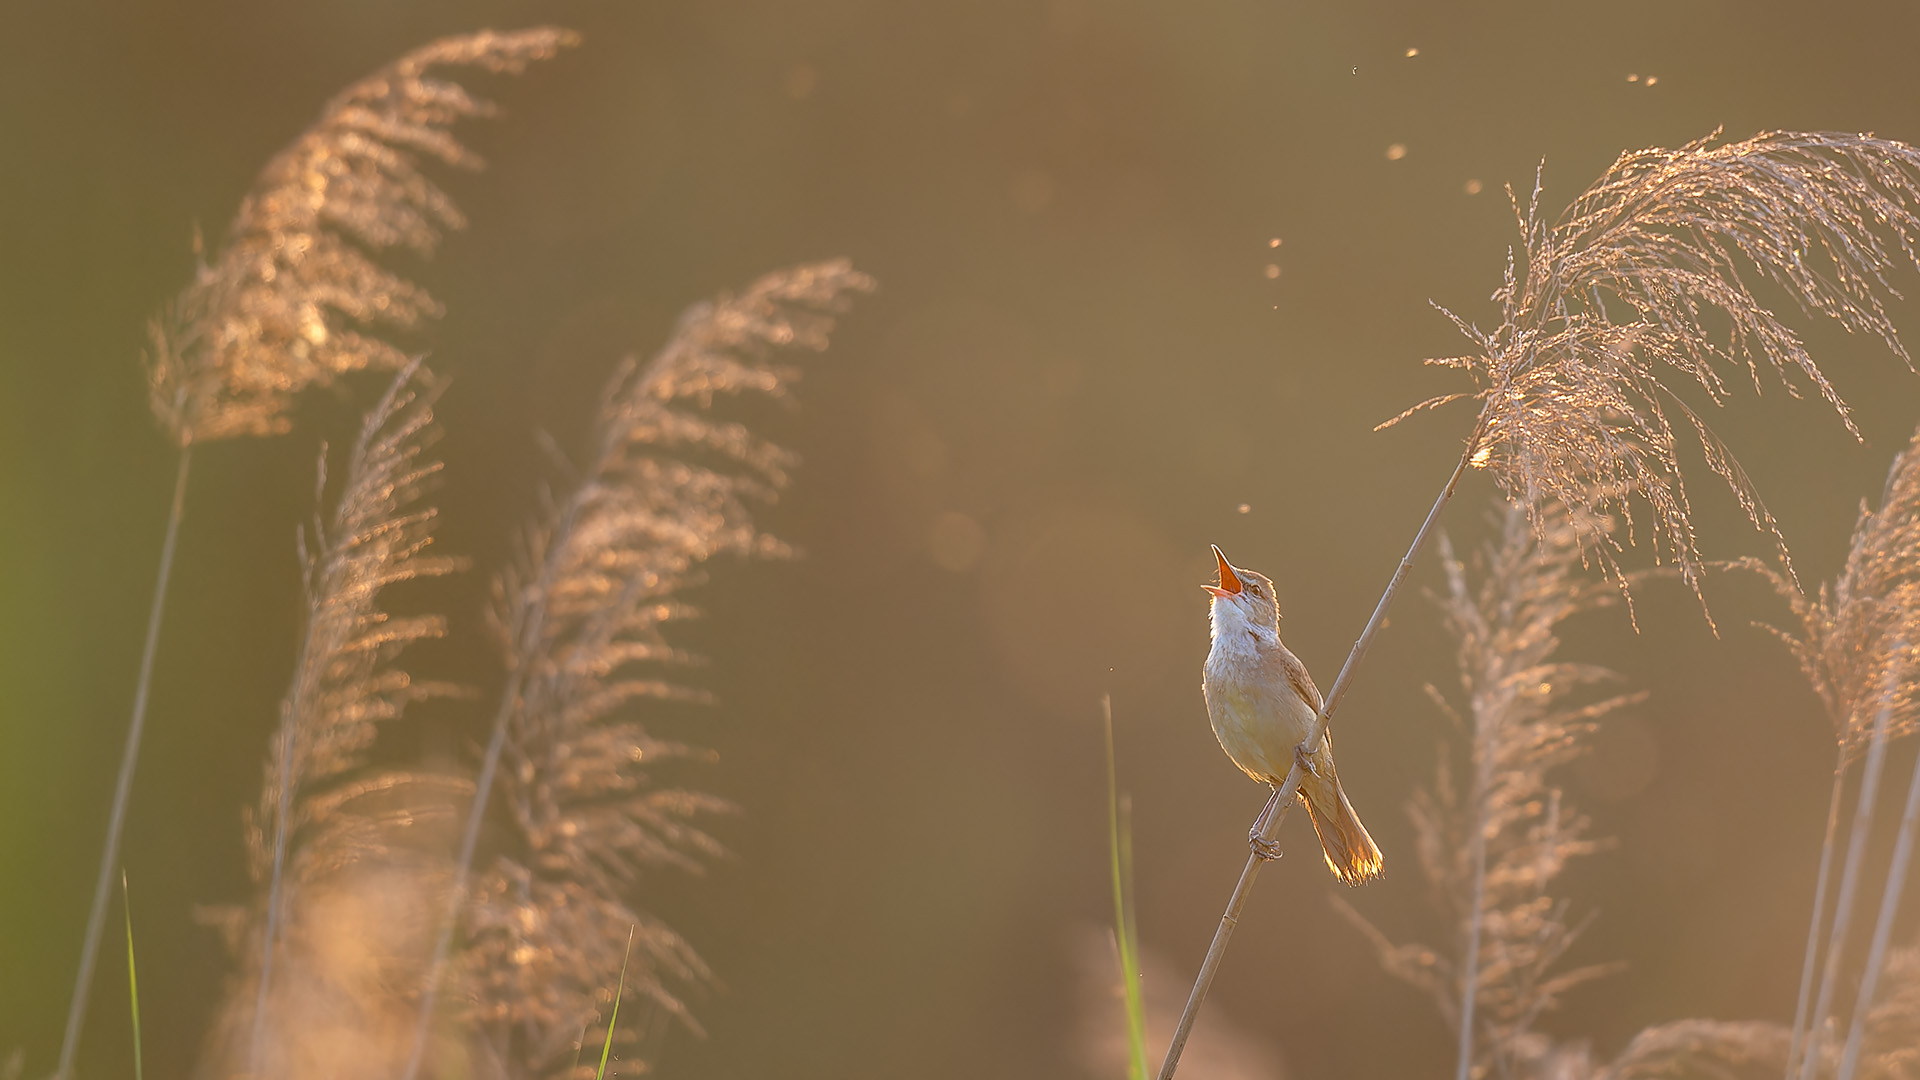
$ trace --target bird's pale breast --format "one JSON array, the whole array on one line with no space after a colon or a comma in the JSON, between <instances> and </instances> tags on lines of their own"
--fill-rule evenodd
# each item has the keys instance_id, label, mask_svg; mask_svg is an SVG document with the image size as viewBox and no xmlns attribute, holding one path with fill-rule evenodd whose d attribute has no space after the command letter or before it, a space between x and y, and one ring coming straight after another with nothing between
<instances>
[{"instance_id":1,"label":"bird's pale breast","mask_svg":"<svg viewBox=\"0 0 1920 1080\"><path fill-rule=\"evenodd\" d=\"M1263 782L1278 783L1292 766L1294 747L1306 739L1315 712L1290 685L1280 644L1256 641L1243 633L1224 635L1215 640L1204 669L1203 686L1215 735L1228 756L1248 775Z\"/></svg>"}]
</instances>

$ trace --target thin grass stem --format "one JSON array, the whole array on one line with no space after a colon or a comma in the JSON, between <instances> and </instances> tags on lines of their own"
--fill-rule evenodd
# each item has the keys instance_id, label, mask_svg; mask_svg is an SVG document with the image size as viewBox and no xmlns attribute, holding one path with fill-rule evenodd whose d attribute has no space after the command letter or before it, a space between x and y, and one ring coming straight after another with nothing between
<instances>
[{"instance_id":1,"label":"thin grass stem","mask_svg":"<svg viewBox=\"0 0 1920 1080\"><path fill-rule=\"evenodd\" d=\"M1137 940L1128 896L1131 865L1130 827L1122 830L1120 803L1117 784L1110 694L1102 696L1108 812L1110 869L1114 908L1116 944L1121 973L1127 1029L1130 1080L1145 1080L1147 1073L1143 1008L1135 947Z\"/></svg>"},{"instance_id":2,"label":"thin grass stem","mask_svg":"<svg viewBox=\"0 0 1920 1080\"><path fill-rule=\"evenodd\" d=\"M189 442L180 448L171 507L161 550L160 564L150 608L128 732L111 807L106 844L102 856L84 937L78 970L54 1080L69 1080L83 1022L103 932L113 869L119 865L119 851L132 782L147 711L158 638L185 502L192 446Z\"/></svg>"},{"instance_id":3,"label":"thin grass stem","mask_svg":"<svg viewBox=\"0 0 1920 1080\"><path fill-rule=\"evenodd\" d=\"M1863 1042L1866 1023L1885 962L1914 844L1916 828L1920 823L1920 756L1917 755L1895 847L1890 862L1874 933L1854 1008L1837 1080L1851 1080L1857 1068Z\"/></svg>"},{"instance_id":4,"label":"thin grass stem","mask_svg":"<svg viewBox=\"0 0 1920 1080\"><path fill-rule=\"evenodd\" d=\"M631 954L632 941L637 926L631 927L618 982L606 1036L595 1080L604 1080L616 1028L619 1007L624 994L624 980Z\"/></svg>"},{"instance_id":5,"label":"thin grass stem","mask_svg":"<svg viewBox=\"0 0 1920 1080\"><path fill-rule=\"evenodd\" d=\"M1302 746L1309 755L1317 751L1328 721L1341 702L1414 561L1428 541L1443 510L1453 496L1485 431L1483 424L1476 427L1452 473L1436 499L1329 690ZM1172 1080L1199 1010L1209 990L1264 858L1251 853L1228 903L1181 1016L1157 1080ZM1297 795L1302 776L1297 762L1289 771L1275 797L1275 809L1259 836L1270 843L1277 835Z\"/></svg>"},{"instance_id":6,"label":"thin grass stem","mask_svg":"<svg viewBox=\"0 0 1920 1080\"><path fill-rule=\"evenodd\" d=\"M1788 1057L1787 1076L1791 1077L1797 1070L1812 995L1813 977L1819 954L1820 928L1825 914L1824 905L1829 884L1843 792L1846 760L1844 745L1836 761L1826 825L1809 926Z\"/></svg>"},{"instance_id":7,"label":"thin grass stem","mask_svg":"<svg viewBox=\"0 0 1920 1080\"><path fill-rule=\"evenodd\" d=\"M134 1060L134 1080L143 1080L143 1057L133 931L131 923L130 892L124 867L122 868L123 906L127 946L128 977Z\"/></svg>"},{"instance_id":8,"label":"thin grass stem","mask_svg":"<svg viewBox=\"0 0 1920 1080\"><path fill-rule=\"evenodd\" d=\"M1871 827L1879 782L1884 768L1890 707L1883 705L1877 713L1874 732L1864 767L1855 818L1850 828L1847 856L1842 871L1816 1004L1810 1015L1800 1070L1801 1080L1814 1080L1820 1058L1820 1043L1831 1009L1844 947L1849 930L1855 892Z\"/></svg>"}]
</instances>

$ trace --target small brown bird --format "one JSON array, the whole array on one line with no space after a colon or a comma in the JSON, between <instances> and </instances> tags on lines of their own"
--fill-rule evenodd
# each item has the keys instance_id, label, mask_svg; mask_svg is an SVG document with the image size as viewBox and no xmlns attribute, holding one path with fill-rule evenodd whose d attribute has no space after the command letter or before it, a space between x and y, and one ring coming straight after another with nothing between
<instances>
[{"instance_id":1,"label":"small brown bird","mask_svg":"<svg viewBox=\"0 0 1920 1080\"><path fill-rule=\"evenodd\" d=\"M1335 771L1329 732L1323 735L1317 752L1309 760L1300 750L1323 700L1301 661L1280 642L1277 596L1271 580L1257 573L1233 567L1215 545L1219 583L1205 588L1211 595L1211 648L1204 667L1203 688L1214 733L1230 758L1245 774L1274 788L1274 797L1297 758L1305 773L1297 793L1307 809L1331 871L1347 885L1360 885L1382 873L1382 856L1346 798ZM1278 858L1278 851L1258 834L1275 807L1272 797L1249 838L1255 852L1265 858Z\"/></svg>"}]
</instances>

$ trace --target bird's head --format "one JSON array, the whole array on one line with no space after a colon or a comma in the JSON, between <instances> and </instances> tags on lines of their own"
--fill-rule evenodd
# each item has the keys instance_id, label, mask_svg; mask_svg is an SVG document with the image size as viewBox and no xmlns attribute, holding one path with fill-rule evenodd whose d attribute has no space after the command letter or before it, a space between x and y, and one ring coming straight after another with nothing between
<instances>
[{"instance_id":1,"label":"bird's head","mask_svg":"<svg viewBox=\"0 0 1920 1080\"><path fill-rule=\"evenodd\" d=\"M1277 632L1280 618L1276 593L1272 580L1261 574L1233 566L1216 545L1212 549L1218 564L1218 584L1202 586L1212 597L1211 613L1216 633L1222 626L1223 620L1243 622L1252 626L1270 628Z\"/></svg>"}]
</instances>

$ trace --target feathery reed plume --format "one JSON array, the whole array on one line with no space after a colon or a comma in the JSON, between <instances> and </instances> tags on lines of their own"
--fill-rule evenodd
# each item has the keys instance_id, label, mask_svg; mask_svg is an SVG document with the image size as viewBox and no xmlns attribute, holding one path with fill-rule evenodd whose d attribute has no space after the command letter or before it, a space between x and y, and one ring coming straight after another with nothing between
<instances>
[{"instance_id":1,"label":"feathery reed plume","mask_svg":"<svg viewBox=\"0 0 1920 1080\"><path fill-rule=\"evenodd\" d=\"M1920 943L1907 947L1893 950L1887 955L1882 978L1883 990L1870 1002L1863 1001L1858 1009L1865 1014L1864 1051L1858 1056L1849 1055L1857 1071L1848 1072L1844 1063L1841 1080L1861 1076L1876 1080L1920 1080Z\"/></svg>"},{"instance_id":2,"label":"feathery reed plume","mask_svg":"<svg viewBox=\"0 0 1920 1080\"><path fill-rule=\"evenodd\" d=\"M284 432L287 408L299 392L360 368L400 368L406 351L377 335L381 330L405 330L441 313L440 305L420 287L375 262L370 254L399 246L429 256L446 231L464 227L465 219L447 194L421 170L426 159L466 170L480 167L481 159L452 136L451 127L462 119L490 115L495 107L438 75L442 69L466 67L513 74L579 40L570 30L543 27L507 33L486 31L438 40L415 50L340 92L309 129L267 165L229 227L225 247L150 327L149 379L152 408L177 443Z\"/></svg>"},{"instance_id":3,"label":"feathery reed plume","mask_svg":"<svg viewBox=\"0 0 1920 1080\"><path fill-rule=\"evenodd\" d=\"M1918 429L1908 447L1892 462L1877 513L1862 502L1845 565L1832 584L1823 584L1816 598L1805 595L1787 574L1751 559L1741 564L1764 575L1789 603L1798 633L1767 626L1786 646L1825 709L1836 739L1836 758L1822 851L1796 1006L1791 1058L1800 1061L1803 1038L1821 1022L1809 1016L1827 893L1837 841L1841 794L1847 768L1872 745L1875 726L1882 723L1888 740L1920 729L1920 688L1913 676L1920 643L1920 433ZM1843 925L1841 912L1835 911L1835 929Z\"/></svg>"},{"instance_id":4,"label":"feathery reed plume","mask_svg":"<svg viewBox=\"0 0 1920 1080\"><path fill-rule=\"evenodd\" d=\"M1890 735L1897 738L1920 728L1920 686L1912 677L1920 651L1920 432L1918 428L1907 446L1892 462L1877 513L1862 501L1844 568L1831 584L1823 584L1815 597L1806 596L1785 573L1751 560L1740 564L1764 574L1790 606L1798 633L1764 626L1785 644L1824 707L1832 725L1842 766L1857 760L1870 742L1877 713L1888 710Z\"/></svg>"},{"instance_id":5,"label":"feathery reed plume","mask_svg":"<svg viewBox=\"0 0 1920 1080\"><path fill-rule=\"evenodd\" d=\"M1681 1080L1694 1077L1735 1078L1777 1075L1785 1059L1788 1035L1779 1025L1760 1021L1681 1020L1652 1026L1639 1032L1612 1062L1591 1067L1590 1071L1571 1071L1547 1075L1554 1080L1578 1080L1583 1077L1599 1080Z\"/></svg>"},{"instance_id":6,"label":"feathery reed plume","mask_svg":"<svg viewBox=\"0 0 1920 1080\"><path fill-rule=\"evenodd\" d=\"M223 252L149 325L148 376L151 408L178 450L176 477L123 753L55 1077L67 1080L78 1045L144 723L158 636L184 505L193 445L200 441L285 431L286 411L297 392L361 367L403 367L406 353L373 332L376 327L407 328L441 309L423 289L373 263L368 253L400 245L429 255L444 231L465 224L450 198L419 169L421 157L475 169L481 161L449 134L453 122L489 114L493 106L428 73L442 67L466 66L513 74L579 40L570 30L539 28L503 34L489 31L434 41L348 88L329 103L319 120L266 167L234 219Z\"/></svg>"},{"instance_id":7,"label":"feathery reed plume","mask_svg":"<svg viewBox=\"0 0 1920 1080\"><path fill-rule=\"evenodd\" d=\"M430 553L435 511L421 500L441 465L426 455L439 387L418 360L404 367L362 423L330 518L300 540L308 615L276 736L270 746L259 804L245 815L249 870L260 896L250 910L228 914L247 964L218 1038L227 1066L244 1075L313 1076L315 1039L338 1040L326 1019L345 1007L387 1037L357 1043L352 1061L393 1067L407 1026L377 1020L375 1003L390 999L346 975L336 962L373 910L384 909L394 926L404 922L403 902L425 912L427 899L416 894L424 855L398 860L394 852L432 822L447 835L453 819L449 806L471 789L464 781L398 772L369 772L368 753L382 725L416 701L452 692L446 685L416 681L394 661L409 644L445 635L445 620L437 615L394 616L384 606L386 588L401 582L453 573L463 561ZM425 919L415 914L411 965L416 981L426 953ZM327 458L323 449L315 495L325 495ZM376 908L363 887L378 880ZM432 877L444 882L444 849Z\"/></svg>"},{"instance_id":8,"label":"feathery reed plume","mask_svg":"<svg viewBox=\"0 0 1920 1080\"><path fill-rule=\"evenodd\" d=\"M407 704L446 688L416 682L389 661L408 643L445 634L445 620L437 615L395 618L377 606L382 588L402 580L448 574L460 567L460 560L427 555L435 510L419 505L424 485L440 471L440 463L422 458L439 387L418 359L404 368L365 420L330 527L315 526L312 542L324 553L313 557L301 541L309 615L292 685L282 707L279 735L269 755L259 805L248 824L250 868L254 880L267 886L252 1056L257 1063L264 1033L284 867L291 831L324 822L344 792L327 788L363 766L380 722L398 717ZM316 495L325 493L325 454L316 481Z\"/></svg>"},{"instance_id":9,"label":"feathery reed plume","mask_svg":"<svg viewBox=\"0 0 1920 1080\"><path fill-rule=\"evenodd\" d=\"M668 641L667 624L694 614L682 595L704 581L703 566L715 556L775 557L789 549L754 525L750 503L774 497L795 463L791 453L707 412L718 395L782 396L798 372L767 360L776 348L824 349L834 314L873 283L842 260L796 267L761 278L742 294L688 310L666 347L648 362L633 356L621 364L604 390L591 463L579 484L529 531L522 564L499 578L495 610L509 669L458 860L452 903L463 903L463 964L474 1014L498 1063L513 1072L534 1075L559 1071L583 1026L593 1026L629 928L637 926L627 987L646 1008L620 1038L670 1017L692 1024L679 990L704 980L708 972L687 942L658 919L630 907L628 898L643 873L663 868L695 869L722 850L699 820L728 806L716 797L676 785L659 770L712 756L705 749L655 736L630 707L643 701L700 702L708 696L676 675L694 659ZM513 840L465 888L482 816L502 754L501 801ZM441 971L456 920L450 917L441 932L432 972ZM424 1012L407 1076L420 1066L429 1016Z\"/></svg>"},{"instance_id":10,"label":"feathery reed plume","mask_svg":"<svg viewBox=\"0 0 1920 1080\"><path fill-rule=\"evenodd\" d=\"M1794 390L1787 373L1798 369L1852 428L1844 404L1789 326L1759 302L1747 282L1752 272L1851 330L1874 333L1904 360L1908 359L1879 297L1894 293L1883 274L1895 264L1894 242L1907 261L1919 262L1920 149L1866 135L1771 133L1715 147L1717 133L1677 149L1626 153L1551 226L1539 214L1540 175L1525 213L1513 199L1528 256L1521 272L1510 255L1504 283L1493 295L1502 306L1502 323L1491 335L1447 312L1480 353L1429 362L1466 369L1480 385L1477 392L1430 398L1383 425L1459 398L1476 398L1481 408L1456 463L1333 683L1302 747L1313 753L1409 571L1468 467L1490 468L1507 493L1524 501L1537 523L1551 501L1580 510L1578 523L1623 519L1632 539L1632 491L1653 507L1655 555L1664 549L1698 596L1700 566L1669 410L1680 412L1701 442L1710 468L1727 482L1751 519L1774 536L1785 567L1785 543L1738 463L1702 420L1660 377L1668 371L1687 376L1717 403L1727 395L1720 367L1745 365L1757 387L1762 359ZM1262 862L1255 849L1228 903L1159 1076L1170 1079ZM1584 537L1617 584L1625 581L1614 559L1618 539L1591 534ZM1279 807L1290 807L1302 778L1295 767L1279 788ZM1259 839L1270 843L1285 819L1271 814ZM1731 324L1724 334L1708 324L1722 317Z\"/></svg>"},{"instance_id":11,"label":"feathery reed plume","mask_svg":"<svg viewBox=\"0 0 1920 1080\"><path fill-rule=\"evenodd\" d=\"M1448 591L1440 603L1455 643L1470 745L1471 780L1467 792L1458 792L1444 754L1433 786L1410 804L1422 871L1443 914L1459 933L1460 953L1456 960L1424 946L1392 946L1348 905L1340 908L1374 940L1387 971L1431 994L1441 1016L1458 1031L1458 1074L1513 1075L1536 1039L1531 1028L1568 989L1613 970L1609 964L1558 971L1559 962L1587 922L1570 920L1568 900L1554 896L1550 887L1569 861L1597 850L1586 817L1570 806L1548 773L1578 757L1600 717L1641 699L1640 693L1597 697L1590 691L1619 677L1605 668L1557 659L1557 628L1565 619L1619 599L1605 583L1582 575L1582 535L1606 535L1611 523L1577 524L1572 513L1556 507L1530 525L1525 507L1510 501L1499 512L1499 540L1487 548L1477 584L1441 536ZM1438 704L1459 722L1445 698L1430 688Z\"/></svg>"},{"instance_id":12,"label":"feathery reed plume","mask_svg":"<svg viewBox=\"0 0 1920 1080\"><path fill-rule=\"evenodd\" d=\"M1441 308L1480 352L1428 362L1467 370L1483 406L1475 433L1472 463L1491 470L1505 491L1535 507L1545 499L1586 510L1588 521L1617 513L1632 530L1633 494L1651 508L1654 555L1664 551L1697 594L1701 565L1678 457L1678 429L1692 428L1710 468L1727 483L1752 522L1774 538L1783 566L1788 556L1776 524L1733 455L1677 393L1673 379L1692 384L1717 406L1727 400L1729 373L1743 369L1758 392L1764 365L1795 395L1795 371L1857 435L1845 403L1793 329L1752 292L1761 280L1789 294L1806 314L1826 314L1850 331L1873 335L1912 367L1881 298L1895 293L1884 274L1901 262L1919 262L1920 149L1866 135L1770 132L1716 146L1717 132L1676 149L1626 152L1551 225L1540 213L1540 178L1524 210L1508 188L1523 239L1524 263L1517 267L1511 253L1503 285L1494 292L1503 320L1491 335ZM1588 535L1609 569L1616 542ZM1455 394L1423 402L1410 412L1469 395Z\"/></svg>"}]
</instances>

